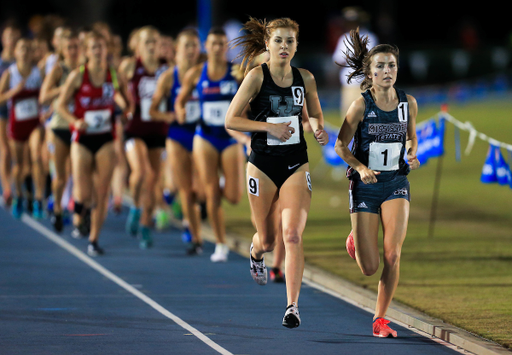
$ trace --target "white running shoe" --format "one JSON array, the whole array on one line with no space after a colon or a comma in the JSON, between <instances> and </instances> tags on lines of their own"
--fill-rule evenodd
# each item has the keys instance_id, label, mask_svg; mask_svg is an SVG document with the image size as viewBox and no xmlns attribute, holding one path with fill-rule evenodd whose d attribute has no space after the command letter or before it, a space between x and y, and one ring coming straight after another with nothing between
<instances>
[{"instance_id":1,"label":"white running shoe","mask_svg":"<svg viewBox=\"0 0 512 355\"><path fill-rule=\"evenodd\" d=\"M283 318L282 325L288 328L294 328L298 327L301 323L300 315L299 312L298 307L294 301L292 305L288 306L286 310L285 314Z\"/></svg>"},{"instance_id":2,"label":"white running shoe","mask_svg":"<svg viewBox=\"0 0 512 355\"><path fill-rule=\"evenodd\" d=\"M267 284L267 269L264 260L264 256L261 261L256 261L252 256L253 244L251 244L250 251L250 272L253 279L257 284L262 285L262 286Z\"/></svg>"},{"instance_id":3,"label":"white running shoe","mask_svg":"<svg viewBox=\"0 0 512 355\"><path fill-rule=\"evenodd\" d=\"M215 249L214 253L211 255L210 260L213 262L227 262L228 258L229 251L229 247L225 244L217 243Z\"/></svg>"}]
</instances>

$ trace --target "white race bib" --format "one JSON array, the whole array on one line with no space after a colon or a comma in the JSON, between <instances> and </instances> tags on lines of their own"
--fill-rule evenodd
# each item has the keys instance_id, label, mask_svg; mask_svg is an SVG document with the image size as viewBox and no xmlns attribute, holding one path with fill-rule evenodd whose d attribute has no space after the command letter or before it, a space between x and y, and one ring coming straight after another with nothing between
<instances>
[{"instance_id":1,"label":"white race bib","mask_svg":"<svg viewBox=\"0 0 512 355\"><path fill-rule=\"evenodd\" d=\"M110 132L112 129L111 116L111 112L108 108L103 110L85 111L84 119L88 126L85 133L92 134L97 134Z\"/></svg>"},{"instance_id":2,"label":"white race bib","mask_svg":"<svg viewBox=\"0 0 512 355\"><path fill-rule=\"evenodd\" d=\"M290 116L286 117L268 117L267 120L268 123L278 124L281 123L287 123L291 121L290 127L294 129L294 132L290 138L286 141L282 143L277 137L270 135L272 134L267 133L267 145L271 146L296 144L300 143L300 134L298 116Z\"/></svg>"},{"instance_id":3,"label":"white race bib","mask_svg":"<svg viewBox=\"0 0 512 355\"><path fill-rule=\"evenodd\" d=\"M198 121L199 120L201 116L200 105L199 101L188 101L185 106L186 110L186 123L193 123Z\"/></svg>"},{"instance_id":4,"label":"white race bib","mask_svg":"<svg viewBox=\"0 0 512 355\"><path fill-rule=\"evenodd\" d=\"M151 121L151 117L149 113L150 107L152 103L152 98L141 98L140 100L141 120L145 122ZM158 108L159 112L165 112L166 110L166 101L164 100L163 99Z\"/></svg>"},{"instance_id":5,"label":"white race bib","mask_svg":"<svg viewBox=\"0 0 512 355\"><path fill-rule=\"evenodd\" d=\"M214 126L225 126L225 118L231 101L214 101L212 102L203 102L203 117L204 121L207 125Z\"/></svg>"},{"instance_id":6,"label":"white race bib","mask_svg":"<svg viewBox=\"0 0 512 355\"><path fill-rule=\"evenodd\" d=\"M15 117L16 121L22 121L37 118L39 110L39 107L37 98L29 98L25 99L22 99L16 102L14 106L15 113Z\"/></svg>"},{"instance_id":7,"label":"white race bib","mask_svg":"<svg viewBox=\"0 0 512 355\"><path fill-rule=\"evenodd\" d=\"M399 169L399 162L401 157L402 143L398 142L390 143L386 143L372 142L369 146L369 161L368 168L372 170L379 171L393 171Z\"/></svg>"}]
</instances>

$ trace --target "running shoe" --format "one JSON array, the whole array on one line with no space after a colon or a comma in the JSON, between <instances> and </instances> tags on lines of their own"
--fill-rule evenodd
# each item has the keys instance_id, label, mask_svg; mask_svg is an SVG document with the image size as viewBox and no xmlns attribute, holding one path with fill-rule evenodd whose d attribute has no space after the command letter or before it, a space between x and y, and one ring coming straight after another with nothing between
<instances>
[{"instance_id":1,"label":"running shoe","mask_svg":"<svg viewBox=\"0 0 512 355\"><path fill-rule=\"evenodd\" d=\"M159 209L156 213L155 219L156 223L155 224L156 229L160 231L163 230L169 226L169 216L167 212L163 209Z\"/></svg>"},{"instance_id":2,"label":"running shoe","mask_svg":"<svg viewBox=\"0 0 512 355\"><path fill-rule=\"evenodd\" d=\"M254 259L252 255L253 245L254 244L251 244L250 251L250 272L253 279L257 284L262 285L262 286L267 284L267 269L265 265L264 258L263 256L261 260L258 260L260 261Z\"/></svg>"},{"instance_id":3,"label":"running shoe","mask_svg":"<svg viewBox=\"0 0 512 355\"><path fill-rule=\"evenodd\" d=\"M89 232L86 225L83 223L82 223L78 226L74 226L74 227L71 233L71 236L76 239L81 239L86 238L89 236Z\"/></svg>"},{"instance_id":4,"label":"running shoe","mask_svg":"<svg viewBox=\"0 0 512 355\"><path fill-rule=\"evenodd\" d=\"M134 237L137 236L139 228L140 213L140 209L134 207L130 207L129 214L126 223L126 232Z\"/></svg>"},{"instance_id":5,"label":"running shoe","mask_svg":"<svg viewBox=\"0 0 512 355\"><path fill-rule=\"evenodd\" d=\"M53 214L51 217L51 222L54 228L57 232L61 232L63 229L64 223L62 214L58 213L60 214Z\"/></svg>"},{"instance_id":6,"label":"running shoe","mask_svg":"<svg viewBox=\"0 0 512 355\"><path fill-rule=\"evenodd\" d=\"M187 249L187 254L190 255L201 255L203 251L203 247L201 243L199 243L193 242L192 244L191 242L191 247Z\"/></svg>"},{"instance_id":7,"label":"running shoe","mask_svg":"<svg viewBox=\"0 0 512 355\"><path fill-rule=\"evenodd\" d=\"M92 257L95 257L99 255L103 255L104 253L103 249L99 247L97 242L95 241L93 242L89 242L87 250L87 254Z\"/></svg>"},{"instance_id":8,"label":"running shoe","mask_svg":"<svg viewBox=\"0 0 512 355\"><path fill-rule=\"evenodd\" d=\"M181 236L184 243L190 243L192 240L192 236L189 228L187 227L185 227L183 231Z\"/></svg>"},{"instance_id":9,"label":"running shoe","mask_svg":"<svg viewBox=\"0 0 512 355\"><path fill-rule=\"evenodd\" d=\"M299 312L298 307L294 301L292 304L293 305L289 305L286 310L285 314L283 318L282 325L288 328L295 328L301 325L301 321Z\"/></svg>"},{"instance_id":10,"label":"running shoe","mask_svg":"<svg viewBox=\"0 0 512 355\"><path fill-rule=\"evenodd\" d=\"M354 240L353 236L353 232L352 230L346 240L346 249L350 257L355 260L356 259L355 250Z\"/></svg>"},{"instance_id":11,"label":"running shoe","mask_svg":"<svg viewBox=\"0 0 512 355\"><path fill-rule=\"evenodd\" d=\"M279 283L284 283L285 281L284 275L280 269L281 268L272 268L269 273L270 275L270 279L272 282Z\"/></svg>"},{"instance_id":12,"label":"running shoe","mask_svg":"<svg viewBox=\"0 0 512 355\"><path fill-rule=\"evenodd\" d=\"M210 260L213 262L227 262L228 259L229 249L227 245L219 243L217 243L215 249L214 253L210 256Z\"/></svg>"},{"instance_id":13,"label":"running shoe","mask_svg":"<svg viewBox=\"0 0 512 355\"><path fill-rule=\"evenodd\" d=\"M397 332L389 327L388 324L391 322L387 320L379 317L379 318L375 319L373 323L373 336L378 337L386 338L389 337L397 337Z\"/></svg>"},{"instance_id":14,"label":"running shoe","mask_svg":"<svg viewBox=\"0 0 512 355\"><path fill-rule=\"evenodd\" d=\"M153 244L153 240L151 235L151 231L149 227L145 226L141 226L140 229L140 241L139 245L141 249L146 249L151 248Z\"/></svg>"},{"instance_id":15,"label":"running shoe","mask_svg":"<svg viewBox=\"0 0 512 355\"><path fill-rule=\"evenodd\" d=\"M32 204L33 205L32 212L32 217L35 219L41 219L44 217L43 210L42 202L38 200L34 200Z\"/></svg>"},{"instance_id":16,"label":"running shoe","mask_svg":"<svg viewBox=\"0 0 512 355\"><path fill-rule=\"evenodd\" d=\"M20 219L24 211L23 200L24 199L18 198L14 198L12 202L12 213L15 219Z\"/></svg>"}]
</instances>

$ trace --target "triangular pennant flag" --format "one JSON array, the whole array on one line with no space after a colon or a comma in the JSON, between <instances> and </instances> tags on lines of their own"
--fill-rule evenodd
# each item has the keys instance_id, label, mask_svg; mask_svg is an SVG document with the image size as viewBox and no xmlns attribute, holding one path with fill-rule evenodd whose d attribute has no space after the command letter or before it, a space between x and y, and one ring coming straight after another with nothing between
<instances>
[{"instance_id":1,"label":"triangular pennant flag","mask_svg":"<svg viewBox=\"0 0 512 355\"><path fill-rule=\"evenodd\" d=\"M498 148L495 149L496 168L496 172L498 183L501 185L505 185L509 184L511 171L510 173L510 168L503 156L502 157L501 150Z\"/></svg>"},{"instance_id":2,"label":"triangular pennant flag","mask_svg":"<svg viewBox=\"0 0 512 355\"><path fill-rule=\"evenodd\" d=\"M494 183L498 181L497 177L496 168L496 164L495 153L496 147L490 144L488 152L482 171L481 177L480 179L482 183Z\"/></svg>"},{"instance_id":3,"label":"triangular pennant flag","mask_svg":"<svg viewBox=\"0 0 512 355\"><path fill-rule=\"evenodd\" d=\"M421 165L425 165L432 156L433 152L433 145L434 141L437 136L437 131L435 119L431 119L421 127L419 134L417 132L418 142L417 157Z\"/></svg>"},{"instance_id":4,"label":"triangular pennant flag","mask_svg":"<svg viewBox=\"0 0 512 355\"><path fill-rule=\"evenodd\" d=\"M444 118L440 118L436 133L435 144L436 150L435 148L434 156L438 157L444 155L444 146L445 126L445 120Z\"/></svg>"}]
</instances>

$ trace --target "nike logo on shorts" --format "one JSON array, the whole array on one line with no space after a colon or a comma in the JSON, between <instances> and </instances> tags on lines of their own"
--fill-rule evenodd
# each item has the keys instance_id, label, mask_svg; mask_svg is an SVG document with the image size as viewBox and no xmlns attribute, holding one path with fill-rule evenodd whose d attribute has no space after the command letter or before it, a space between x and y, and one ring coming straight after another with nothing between
<instances>
[{"instance_id":1,"label":"nike logo on shorts","mask_svg":"<svg viewBox=\"0 0 512 355\"><path fill-rule=\"evenodd\" d=\"M290 170L294 168L299 166L301 164L299 163L297 164L296 164L292 166L288 166L289 171Z\"/></svg>"}]
</instances>

